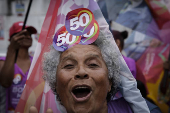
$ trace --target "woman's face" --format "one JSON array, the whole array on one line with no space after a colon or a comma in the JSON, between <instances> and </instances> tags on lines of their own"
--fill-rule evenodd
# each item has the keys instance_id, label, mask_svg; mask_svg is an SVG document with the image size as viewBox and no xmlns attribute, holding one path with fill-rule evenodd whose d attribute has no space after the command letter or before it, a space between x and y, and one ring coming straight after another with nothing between
<instances>
[{"instance_id":1,"label":"woman's face","mask_svg":"<svg viewBox=\"0 0 170 113\"><path fill-rule=\"evenodd\" d=\"M94 113L107 112L107 103L106 99L107 93L111 90L111 86L108 79L108 71L105 63L103 59L99 48L93 45L77 45L71 48L70 48L61 54L60 61L57 71L57 76L56 74L57 80L56 89L58 93L62 103L65 107L68 113Z\"/></svg>"}]
</instances>

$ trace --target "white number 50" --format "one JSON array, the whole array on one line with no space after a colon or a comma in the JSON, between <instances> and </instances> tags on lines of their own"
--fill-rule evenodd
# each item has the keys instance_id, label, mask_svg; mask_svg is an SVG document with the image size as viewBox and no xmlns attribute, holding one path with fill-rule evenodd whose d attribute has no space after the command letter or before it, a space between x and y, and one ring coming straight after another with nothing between
<instances>
[{"instance_id":1,"label":"white number 50","mask_svg":"<svg viewBox=\"0 0 170 113\"><path fill-rule=\"evenodd\" d=\"M69 33L65 34L67 33L65 33L58 35L57 43L58 41L57 46L60 46L64 44L64 43L69 44L73 43L76 39L76 36L72 35ZM70 42L70 37L72 37L72 40ZM60 41L61 41L61 42L60 43Z\"/></svg>"},{"instance_id":2,"label":"white number 50","mask_svg":"<svg viewBox=\"0 0 170 113\"><path fill-rule=\"evenodd\" d=\"M88 14L86 13L82 13L84 14L81 14L79 18L77 17L70 19L70 30L75 30L79 28L79 26L85 27L89 22L89 18L90 19ZM85 17L85 23L84 23L83 19L84 21L83 17Z\"/></svg>"},{"instance_id":3,"label":"white number 50","mask_svg":"<svg viewBox=\"0 0 170 113\"><path fill-rule=\"evenodd\" d=\"M65 42L65 37L66 33L58 35L57 41L57 43L58 41L57 46L60 46L64 44ZM62 41L61 42L61 43L58 42Z\"/></svg>"}]
</instances>

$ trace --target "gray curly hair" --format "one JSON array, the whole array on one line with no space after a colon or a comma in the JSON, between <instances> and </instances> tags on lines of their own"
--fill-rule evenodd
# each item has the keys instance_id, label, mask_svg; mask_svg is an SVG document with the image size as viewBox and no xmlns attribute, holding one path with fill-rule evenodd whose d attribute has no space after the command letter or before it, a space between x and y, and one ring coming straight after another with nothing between
<instances>
[{"instance_id":1,"label":"gray curly hair","mask_svg":"<svg viewBox=\"0 0 170 113\"><path fill-rule=\"evenodd\" d=\"M108 101L114 96L117 91L118 85L120 84L120 80L119 73L120 67L118 58L118 54L116 49L114 49L113 44L110 43L104 36L100 31L99 36L95 42L93 44L97 46L101 51L102 56L108 69L108 78L112 85L111 86L111 90L107 95L107 101ZM60 52L54 49L52 45L50 51L45 53L44 55L43 64L43 68L44 74L43 76L44 80L48 82L51 88L55 95L57 95L58 101L59 99L59 97L56 91L56 72L58 64L59 64L60 56L62 52Z\"/></svg>"}]
</instances>

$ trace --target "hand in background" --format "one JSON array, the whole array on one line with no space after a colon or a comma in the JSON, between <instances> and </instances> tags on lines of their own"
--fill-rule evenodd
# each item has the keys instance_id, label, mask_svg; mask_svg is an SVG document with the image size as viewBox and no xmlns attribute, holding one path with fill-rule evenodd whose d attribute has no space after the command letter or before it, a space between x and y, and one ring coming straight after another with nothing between
<instances>
[{"instance_id":1,"label":"hand in background","mask_svg":"<svg viewBox=\"0 0 170 113\"><path fill-rule=\"evenodd\" d=\"M18 50L21 45L22 47L25 41L25 39L30 39L32 44L32 40L31 35L26 29L18 33L11 37L9 48L12 48L16 50L17 48Z\"/></svg>"}]
</instances>

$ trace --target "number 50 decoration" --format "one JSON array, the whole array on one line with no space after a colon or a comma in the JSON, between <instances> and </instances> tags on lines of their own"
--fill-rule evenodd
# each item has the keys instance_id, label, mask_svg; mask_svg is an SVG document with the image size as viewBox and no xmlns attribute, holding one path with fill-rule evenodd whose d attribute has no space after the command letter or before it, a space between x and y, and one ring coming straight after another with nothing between
<instances>
[{"instance_id":1,"label":"number 50 decoration","mask_svg":"<svg viewBox=\"0 0 170 113\"><path fill-rule=\"evenodd\" d=\"M64 51L69 48L79 43L81 39L81 36L79 36L71 35L66 29L64 25L63 27L62 27L58 30L54 36L53 42L53 46L56 50L60 51Z\"/></svg>"},{"instance_id":2,"label":"number 50 decoration","mask_svg":"<svg viewBox=\"0 0 170 113\"><path fill-rule=\"evenodd\" d=\"M65 26L66 26L66 30L73 35L79 36L84 34L88 32L90 28L91 29L93 27L95 19L94 20L94 16L93 13L88 9L84 8L81 8L74 10L68 13L66 17Z\"/></svg>"},{"instance_id":3,"label":"number 50 decoration","mask_svg":"<svg viewBox=\"0 0 170 113\"><path fill-rule=\"evenodd\" d=\"M74 10L68 13L66 17L65 26L61 27L56 33L54 36L53 41L53 46L56 50L60 51L64 51L73 46L77 44L80 44L85 45L93 43L97 38L99 34L99 26L97 22L94 18L94 16L92 12L88 9L84 8L80 8L75 10Z\"/></svg>"}]
</instances>

